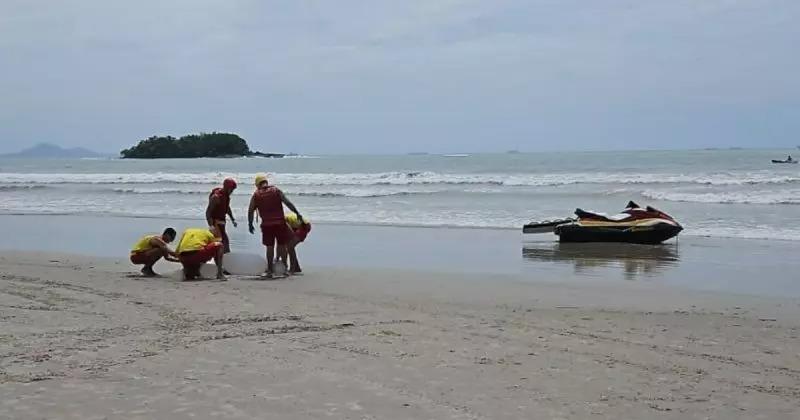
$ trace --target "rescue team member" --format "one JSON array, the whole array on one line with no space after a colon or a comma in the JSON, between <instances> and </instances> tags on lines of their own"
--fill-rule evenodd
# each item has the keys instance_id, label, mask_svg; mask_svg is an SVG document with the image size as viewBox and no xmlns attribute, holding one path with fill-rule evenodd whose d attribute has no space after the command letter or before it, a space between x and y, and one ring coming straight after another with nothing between
<instances>
[{"instance_id":1,"label":"rescue team member","mask_svg":"<svg viewBox=\"0 0 800 420\"><path fill-rule=\"evenodd\" d=\"M209 200L206 212L206 218L209 228L213 227L217 229L221 238L224 248L225 253L230 253L230 245L228 236L226 230L226 216L230 217L231 222L235 228L238 226L231 209L230 204L230 199L231 195L237 187L236 180L227 177L223 182L223 187L214 188L209 195Z\"/></svg>"},{"instance_id":2,"label":"rescue team member","mask_svg":"<svg viewBox=\"0 0 800 420\"><path fill-rule=\"evenodd\" d=\"M226 280L222 268L224 252L224 248L219 237L219 233L216 229L188 228L184 232L176 248L179 262L183 265L184 280L194 280L200 277L200 267L213 258L217 268L217 273L216 278L220 280Z\"/></svg>"},{"instance_id":3,"label":"rescue team member","mask_svg":"<svg viewBox=\"0 0 800 420\"><path fill-rule=\"evenodd\" d=\"M251 198L248 211L248 226L251 234L256 233L253 225L254 215L257 210L261 220L262 243L266 248L267 271L263 275L267 278L272 278L274 272L275 252L275 246L277 242L277 258L286 261L287 253L287 247L291 242L293 234L286 222L283 208L284 204L297 215L298 219L302 221L302 217L296 208L288 199L281 190L274 186L270 186L265 175L260 174L255 177L256 190Z\"/></svg>"},{"instance_id":4,"label":"rescue team member","mask_svg":"<svg viewBox=\"0 0 800 420\"><path fill-rule=\"evenodd\" d=\"M290 274L300 274L302 271L296 253L296 246L303 242L311 230L311 223L306 219L301 219L296 213L290 212L285 215L286 222L293 233L293 237L288 246L289 266L289 270Z\"/></svg>"},{"instance_id":5,"label":"rescue team member","mask_svg":"<svg viewBox=\"0 0 800 420\"><path fill-rule=\"evenodd\" d=\"M144 276L153 277L158 275L153 269L154 264L163 257L166 261L177 262L177 253L171 250L167 244L171 243L176 238L176 231L172 228L168 226L161 235L154 234L144 236L137 241L132 248L130 254L130 261L136 265L143 265L141 272Z\"/></svg>"}]
</instances>

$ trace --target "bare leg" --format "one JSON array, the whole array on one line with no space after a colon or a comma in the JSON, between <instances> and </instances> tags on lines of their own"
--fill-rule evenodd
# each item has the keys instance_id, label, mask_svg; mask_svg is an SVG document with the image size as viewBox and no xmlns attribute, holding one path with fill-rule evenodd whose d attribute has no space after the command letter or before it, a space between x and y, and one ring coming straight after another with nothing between
<instances>
[{"instance_id":1,"label":"bare leg","mask_svg":"<svg viewBox=\"0 0 800 420\"><path fill-rule=\"evenodd\" d=\"M217 273L216 278L219 280L227 280L223 272L223 260L225 251L223 246L217 249L217 252L214 258L214 261L217 268Z\"/></svg>"},{"instance_id":2,"label":"bare leg","mask_svg":"<svg viewBox=\"0 0 800 420\"><path fill-rule=\"evenodd\" d=\"M294 239L290 244L288 249L289 263L289 269L290 273L300 273L302 272L296 252L296 246L300 243Z\"/></svg>"},{"instance_id":3,"label":"bare leg","mask_svg":"<svg viewBox=\"0 0 800 420\"><path fill-rule=\"evenodd\" d=\"M144 252L146 262L141 270L142 274L148 277L154 277L159 275L153 270L154 264L158 262L164 255L164 251L158 248L155 248Z\"/></svg>"},{"instance_id":4,"label":"bare leg","mask_svg":"<svg viewBox=\"0 0 800 420\"><path fill-rule=\"evenodd\" d=\"M267 262L267 273L272 274L274 269L274 258L275 250L274 246L267 246L266 256Z\"/></svg>"},{"instance_id":5,"label":"bare leg","mask_svg":"<svg viewBox=\"0 0 800 420\"><path fill-rule=\"evenodd\" d=\"M277 248L278 256L278 258L284 262L284 264L286 263L287 259L287 252L288 254L287 246L284 244L279 244Z\"/></svg>"},{"instance_id":6,"label":"bare leg","mask_svg":"<svg viewBox=\"0 0 800 420\"><path fill-rule=\"evenodd\" d=\"M184 281L189 281L197 279L199 276L199 270L200 266L194 265L184 264L183 267Z\"/></svg>"},{"instance_id":7,"label":"bare leg","mask_svg":"<svg viewBox=\"0 0 800 420\"><path fill-rule=\"evenodd\" d=\"M231 252L230 243L229 237L226 230L226 223L223 221L216 221L216 225L221 237L223 245L223 253L226 254ZM227 275L230 274L227 270L226 271L223 266L223 274Z\"/></svg>"},{"instance_id":8,"label":"bare leg","mask_svg":"<svg viewBox=\"0 0 800 420\"><path fill-rule=\"evenodd\" d=\"M230 243L229 237L226 230L226 223L222 222L218 222L217 225L218 230L219 230L223 245L224 249L224 253L229 253L231 252Z\"/></svg>"}]
</instances>

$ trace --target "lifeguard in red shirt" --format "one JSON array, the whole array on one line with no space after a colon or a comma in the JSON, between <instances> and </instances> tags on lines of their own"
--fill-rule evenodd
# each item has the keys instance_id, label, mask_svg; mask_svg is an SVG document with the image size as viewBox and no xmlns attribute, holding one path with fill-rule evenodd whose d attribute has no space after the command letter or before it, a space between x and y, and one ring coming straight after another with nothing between
<instances>
[{"instance_id":1,"label":"lifeguard in red shirt","mask_svg":"<svg viewBox=\"0 0 800 420\"><path fill-rule=\"evenodd\" d=\"M232 178L228 178L223 181L223 187L214 188L209 195L209 200L206 212L206 217L209 228L215 228L222 240L224 253L230 253L230 244L226 229L226 217L230 217L231 222L235 228L238 226L231 209L230 204L231 195L237 187L236 181Z\"/></svg>"},{"instance_id":2,"label":"lifeguard in red shirt","mask_svg":"<svg viewBox=\"0 0 800 420\"><path fill-rule=\"evenodd\" d=\"M297 215L298 219L302 220L300 213L279 188L270 185L265 175L259 175L255 177L256 190L251 198L248 213L249 230L251 234L256 233L253 223L256 210L261 218L262 243L266 248L267 270L263 275L268 278L272 278L274 271L274 266L276 254L275 249L277 243L277 258L283 261L287 260L288 247L294 238L294 234L286 222L283 206L284 204Z\"/></svg>"}]
</instances>

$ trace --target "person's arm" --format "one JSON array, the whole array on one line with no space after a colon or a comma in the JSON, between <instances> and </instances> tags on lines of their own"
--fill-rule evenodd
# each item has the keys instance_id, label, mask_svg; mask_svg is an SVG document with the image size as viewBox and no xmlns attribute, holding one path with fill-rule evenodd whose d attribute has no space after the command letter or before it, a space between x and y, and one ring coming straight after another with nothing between
<instances>
[{"instance_id":1,"label":"person's arm","mask_svg":"<svg viewBox=\"0 0 800 420\"><path fill-rule=\"evenodd\" d=\"M235 219L231 208L229 204L227 211L227 214L229 217L234 227L238 227L238 225Z\"/></svg>"},{"instance_id":2,"label":"person's arm","mask_svg":"<svg viewBox=\"0 0 800 420\"><path fill-rule=\"evenodd\" d=\"M283 192L279 190L280 196L283 203L293 212L297 215L299 221L303 223L303 219L301 215L297 209L291 201L287 198Z\"/></svg>"},{"instance_id":3,"label":"person's arm","mask_svg":"<svg viewBox=\"0 0 800 420\"><path fill-rule=\"evenodd\" d=\"M173 257L177 257L177 253L169 248L168 246L162 239L157 237L154 237L149 240L151 245L160 249L164 251L167 256ZM170 258L165 257L166 260Z\"/></svg>"},{"instance_id":4,"label":"person's arm","mask_svg":"<svg viewBox=\"0 0 800 420\"><path fill-rule=\"evenodd\" d=\"M253 224L255 210L256 210L255 200L255 196L254 194L251 198L248 209L248 228L250 233L253 234L255 231Z\"/></svg>"},{"instance_id":5,"label":"person's arm","mask_svg":"<svg viewBox=\"0 0 800 420\"><path fill-rule=\"evenodd\" d=\"M212 216L213 211L219 203L219 198L212 194L209 198L209 202L206 211L206 218L208 226L212 227L217 225Z\"/></svg>"}]
</instances>

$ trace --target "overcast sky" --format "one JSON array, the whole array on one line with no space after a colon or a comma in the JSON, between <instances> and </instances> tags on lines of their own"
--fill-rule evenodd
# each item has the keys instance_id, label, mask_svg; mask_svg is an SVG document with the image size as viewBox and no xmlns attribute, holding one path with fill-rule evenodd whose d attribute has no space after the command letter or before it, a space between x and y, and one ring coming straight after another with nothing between
<instances>
[{"instance_id":1,"label":"overcast sky","mask_svg":"<svg viewBox=\"0 0 800 420\"><path fill-rule=\"evenodd\" d=\"M232 131L244 136L255 150L314 153L389 152L447 152L752 146L786 147L800 144L800 0L711 0L360 0L135 0L1 0L0 5L0 152L14 151L41 141L114 153L150 135L178 135L201 131Z\"/></svg>"}]
</instances>

